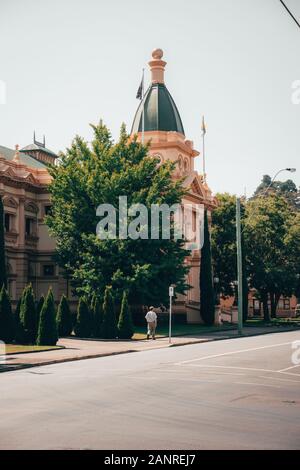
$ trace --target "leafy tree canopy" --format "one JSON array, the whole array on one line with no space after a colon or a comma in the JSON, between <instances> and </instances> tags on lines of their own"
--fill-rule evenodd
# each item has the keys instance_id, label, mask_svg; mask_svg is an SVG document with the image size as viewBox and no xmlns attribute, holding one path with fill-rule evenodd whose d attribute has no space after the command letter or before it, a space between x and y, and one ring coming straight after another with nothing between
<instances>
[{"instance_id":1,"label":"leafy tree canopy","mask_svg":"<svg viewBox=\"0 0 300 470\"><path fill-rule=\"evenodd\" d=\"M181 202L184 191L180 181L175 182L172 178L173 164L169 161L158 166L159 160L148 155L149 147L138 143L136 139L130 140L123 125L118 143L113 143L109 130L101 123L96 126L92 125L94 136L91 146L79 136L74 139L71 146L61 156L59 166L50 169L53 180L50 189L53 204L51 214L46 218L51 232L57 239L57 254L59 263L73 279L73 287L77 294L91 296L95 292L102 298L106 285L111 285L119 297L124 289L129 289L131 298L140 303L167 302L169 284L176 283L178 292L183 292L187 287L184 279L188 269L182 262L187 254L182 241L166 240L148 240L114 239L100 240L96 235L96 227L99 219L96 215L96 209L99 204L108 203L118 208L119 196L128 196L128 207L134 203L142 203L149 208L153 204L172 204Z\"/></svg>"}]
</instances>

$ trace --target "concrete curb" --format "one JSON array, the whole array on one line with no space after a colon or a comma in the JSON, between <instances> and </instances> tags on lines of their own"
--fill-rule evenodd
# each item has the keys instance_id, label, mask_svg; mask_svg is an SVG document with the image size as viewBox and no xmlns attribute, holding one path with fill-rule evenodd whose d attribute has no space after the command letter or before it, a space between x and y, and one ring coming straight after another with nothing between
<instances>
[{"instance_id":1,"label":"concrete curb","mask_svg":"<svg viewBox=\"0 0 300 470\"><path fill-rule=\"evenodd\" d=\"M5 371L0 369L0 373L10 372L25 369L68 362L72 362L76 361L99 358L131 353L137 353L145 351L160 349L164 349L170 347L177 347L191 345L224 340L233 339L244 338L256 336L260 336L270 334L276 334L280 333L300 330L299 326L296 328L294 327L288 328L284 327L284 329L279 331L270 331L255 333L241 335L212 338L207 338L201 339L194 341L189 341L181 343L176 344L172 343L165 346L160 346L147 348L140 350L129 349L124 351L119 351L107 353L101 353L94 355L90 355L79 357L75 357L62 359L52 360L50 361L32 364L22 364L18 366L14 367L5 367Z\"/></svg>"}]
</instances>

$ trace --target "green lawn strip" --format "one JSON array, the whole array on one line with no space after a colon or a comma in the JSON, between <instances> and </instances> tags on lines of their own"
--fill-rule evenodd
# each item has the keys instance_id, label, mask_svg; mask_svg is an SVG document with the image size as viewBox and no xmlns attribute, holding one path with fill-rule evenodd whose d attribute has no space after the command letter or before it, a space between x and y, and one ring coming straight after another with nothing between
<instances>
[{"instance_id":1,"label":"green lawn strip","mask_svg":"<svg viewBox=\"0 0 300 470\"><path fill-rule=\"evenodd\" d=\"M6 355L15 354L28 353L46 351L56 350L60 349L64 349L64 347L62 346L44 346L28 345L24 345L6 344L5 347L5 353Z\"/></svg>"},{"instance_id":2,"label":"green lawn strip","mask_svg":"<svg viewBox=\"0 0 300 470\"><path fill-rule=\"evenodd\" d=\"M264 320L260 319L250 319L243 325L246 326L255 327L259 327L284 326L300 326L300 319L290 318L275 318L277 319L273 319L269 322L265 322Z\"/></svg>"},{"instance_id":3,"label":"green lawn strip","mask_svg":"<svg viewBox=\"0 0 300 470\"><path fill-rule=\"evenodd\" d=\"M215 326L195 325L178 325L174 324L172 328L172 336L198 335L201 334L216 332L224 331L233 329L236 326L232 325ZM146 339L146 331L145 333L146 328L141 326L135 326L135 333L132 339L137 340ZM156 337L165 337L169 335L169 330L168 325L161 325L163 326L158 326L157 331Z\"/></svg>"}]
</instances>

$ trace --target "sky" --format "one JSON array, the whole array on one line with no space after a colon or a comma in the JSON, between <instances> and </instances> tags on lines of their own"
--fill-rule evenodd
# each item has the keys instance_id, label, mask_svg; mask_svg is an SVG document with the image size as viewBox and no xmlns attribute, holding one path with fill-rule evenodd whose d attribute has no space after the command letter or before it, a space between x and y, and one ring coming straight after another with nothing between
<instances>
[{"instance_id":1,"label":"sky","mask_svg":"<svg viewBox=\"0 0 300 470\"><path fill-rule=\"evenodd\" d=\"M56 152L68 147L76 133L91 141L92 133L88 123L97 123L101 117L117 140L122 121L130 129L137 106L136 94L144 66L146 83L150 82L149 62L153 48L163 48L166 63L165 82L177 105L183 122L186 138L193 141L196 148L201 151L201 119L204 114L207 126L206 143L206 166L208 183L214 193L227 191L231 193L251 195L265 173L272 176L283 167L294 167L299 170L294 174L282 173L281 180L291 177L300 186L300 104L292 104L292 84L300 78L300 30L284 9L279 0L106 0L0 0L0 83L6 84L6 104L0 104L0 145L12 148L17 144L22 147L32 142L34 129L39 141L46 135L46 146ZM300 0L285 0L296 17L300 20ZM196 169L202 170L201 156L196 158Z\"/></svg>"}]
</instances>

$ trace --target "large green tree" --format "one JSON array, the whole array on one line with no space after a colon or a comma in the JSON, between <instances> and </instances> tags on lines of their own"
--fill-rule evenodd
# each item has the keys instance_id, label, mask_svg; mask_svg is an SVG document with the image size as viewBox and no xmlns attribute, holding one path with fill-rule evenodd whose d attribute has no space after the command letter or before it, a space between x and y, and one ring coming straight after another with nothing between
<instances>
[{"instance_id":1,"label":"large green tree","mask_svg":"<svg viewBox=\"0 0 300 470\"><path fill-rule=\"evenodd\" d=\"M213 268L214 276L218 278L219 282L215 285L223 298L234 296L237 303L237 289L235 284L237 279L237 257L236 234L236 196L226 193L216 193L217 206L212 212L212 218L211 241ZM243 274L243 318L246 322L248 314L248 276L247 253L247 247L242 235L242 252ZM242 222L244 217L245 207L246 202L243 200L241 206L241 210Z\"/></svg>"},{"instance_id":2,"label":"large green tree","mask_svg":"<svg viewBox=\"0 0 300 470\"><path fill-rule=\"evenodd\" d=\"M204 212L204 242L201 251L200 279L200 313L203 320L205 324L210 325L214 324L215 316L215 299L213 283L212 270L211 249L210 234L208 220L207 209Z\"/></svg>"},{"instance_id":3,"label":"large green tree","mask_svg":"<svg viewBox=\"0 0 300 470\"><path fill-rule=\"evenodd\" d=\"M216 193L217 206L212 212L211 245L214 275L219 278L218 288L221 295L225 297L234 295L234 282L237 278L237 263L236 240L236 197L227 193Z\"/></svg>"},{"instance_id":4,"label":"large green tree","mask_svg":"<svg viewBox=\"0 0 300 470\"><path fill-rule=\"evenodd\" d=\"M264 195L267 191L268 194L276 192L276 193L285 197L290 204L294 210L300 210L300 192L293 180L289 179L285 181L278 181L280 180L273 181L269 175L264 175L260 184L257 188L254 193L254 197Z\"/></svg>"},{"instance_id":5,"label":"large green tree","mask_svg":"<svg viewBox=\"0 0 300 470\"><path fill-rule=\"evenodd\" d=\"M271 315L275 317L277 304L281 295L290 296L296 289L298 279L300 252L300 219L299 212L293 211L289 202L285 197L277 193L272 193L267 196L254 198L247 203L245 222L245 237L248 249L248 261L251 287L255 288L263 304L264 318L267 322L271 319L267 300L271 300Z\"/></svg>"},{"instance_id":6,"label":"large green tree","mask_svg":"<svg viewBox=\"0 0 300 470\"><path fill-rule=\"evenodd\" d=\"M1 196L0 197L0 290L4 284L5 287L7 287L7 280L6 265L5 244L4 223L4 211L3 204Z\"/></svg>"},{"instance_id":7,"label":"large green tree","mask_svg":"<svg viewBox=\"0 0 300 470\"><path fill-rule=\"evenodd\" d=\"M106 285L111 285L119 300L124 290L129 289L131 303L166 303L168 299L168 286L175 283L177 292L184 292L187 287L185 277L189 269L183 262L187 253L184 247L184 241L171 239L115 239L100 240L96 235L96 226L100 219L96 215L96 210L99 205L108 203L118 208L119 196L127 196L128 207L136 203L143 203L149 210L152 204L171 204L180 203L184 193L181 182L172 180L174 164L168 161L160 165L158 159L149 156L149 146L144 146L135 139L130 140L123 125L119 141L115 145L107 128L102 123L93 127L94 136L91 146L77 135L70 148L61 156L59 165L51 170L53 181L50 187L52 202L52 212L46 219L51 231L57 240L57 251L58 261L72 279L73 288L79 296L86 295L90 298L95 291L102 299Z\"/></svg>"}]
</instances>

